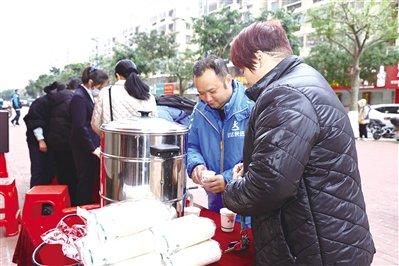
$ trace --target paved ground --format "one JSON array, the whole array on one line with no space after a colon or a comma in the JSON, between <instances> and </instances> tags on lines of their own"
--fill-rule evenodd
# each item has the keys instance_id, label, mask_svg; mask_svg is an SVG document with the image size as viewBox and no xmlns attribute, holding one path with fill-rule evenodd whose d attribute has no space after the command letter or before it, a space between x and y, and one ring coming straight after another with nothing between
<instances>
[{"instance_id":1,"label":"paved ground","mask_svg":"<svg viewBox=\"0 0 399 266\"><path fill-rule=\"evenodd\" d=\"M398 265L398 154L399 143L392 141L357 141L357 145L360 169L362 176L362 184L367 206L371 229L375 242L377 250L373 265ZM23 122L19 127L10 127L10 148L11 152L6 155L8 164L8 169L10 176L16 177L18 190L20 195L20 206L23 206L23 196L29 187L29 171L30 163L25 138L25 127ZM11 261L17 237L5 238L3 235L3 229L0 228L0 266L14 265ZM197 191L195 197L196 201L206 205L206 200L201 192ZM0 206L4 203L0 199Z\"/></svg>"}]
</instances>

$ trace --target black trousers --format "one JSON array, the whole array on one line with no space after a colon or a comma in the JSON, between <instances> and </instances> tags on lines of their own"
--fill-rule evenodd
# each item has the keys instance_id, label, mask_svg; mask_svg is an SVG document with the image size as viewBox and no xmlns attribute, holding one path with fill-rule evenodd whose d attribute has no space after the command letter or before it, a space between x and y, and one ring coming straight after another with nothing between
<instances>
[{"instance_id":1,"label":"black trousers","mask_svg":"<svg viewBox=\"0 0 399 266\"><path fill-rule=\"evenodd\" d=\"M15 120L16 123L14 124L19 125L20 111L21 110L15 110L16 114L15 116L11 121L11 122L13 125Z\"/></svg>"},{"instance_id":2,"label":"black trousers","mask_svg":"<svg viewBox=\"0 0 399 266\"><path fill-rule=\"evenodd\" d=\"M31 174L30 187L38 185L45 185L50 184L54 173L53 169L53 162L52 158L51 151L47 151L46 153L41 152L37 143L28 143L29 154L31 163Z\"/></svg>"},{"instance_id":3,"label":"black trousers","mask_svg":"<svg viewBox=\"0 0 399 266\"><path fill-rule=\"evenodd\" d=\"M367 124L359 124L359 137L362 138L362 137L367 138Z\"/></svg>"},{"instance_id":4,"label":"black trousers","mask_svg":"<svg viewBox=\"0 0 399 266\"><path fill-rule=\"evenodd\" d=\"M73 157L71 150L59 150L53 151L56 173L60 184L67 185L71 201L71 206L77 206L77 176L76 169Z\"/></svg>"},{"instance_id":5,"label":"black trousers","mask_svg":"<svg viewBox=\"0 0 399 266\"><path fill-rule=\"evenodd\" d=\"M93 203L93 193L98 194L99 189L98 185L100 176L100 161L98 157L89 152L83 151L80 149L72 149L73 156L76 168L78 181L77 186L77 195L76 197L78 206Z\"/></svg>"}]
</instances>

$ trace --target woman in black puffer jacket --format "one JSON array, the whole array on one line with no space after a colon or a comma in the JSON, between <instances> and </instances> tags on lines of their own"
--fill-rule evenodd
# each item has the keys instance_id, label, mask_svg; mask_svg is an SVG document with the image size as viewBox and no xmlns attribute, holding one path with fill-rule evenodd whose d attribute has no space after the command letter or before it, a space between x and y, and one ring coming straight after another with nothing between
<instances>
[{"instance_id":1,"label":"woman in black puffer jacket","mask_svg":"<svg viewBox=\"0 0 399 266\"><path fill-rule=\"evenodd\" d=\"M47 143L50 149L52 150L54 157L56 172L59 182L68 186L68 188L72 206L76 206L76 189L77 183L76 170L72 155L70 144L71 121L70 118L69 107L73 92L69 90L67 90L65 85L59 82L55 82L49 86L53 87L48 95L50 111L50 116L48 128Z\"/></svg>"},{"instance_id":2,"label":"woman in black puffer jacket","mask_svg":"<svg viewBox=\"0 0 399 266\"><path fill-rule=\"evenodd\" d=\"M245 138L242 179L234 181L226 186L223 196L223 201L226 207L242 215L251 215L256 253L256 265L371 265L375 249L369 227L362 190L353 131L344 108L327 82L318 72L293 55L284 30L278 20L249 25L232 42L231 55L233 63L243 71L251 87L246 92L249 98L256 101L248 126Z\"/></svg>"}]
</instances>

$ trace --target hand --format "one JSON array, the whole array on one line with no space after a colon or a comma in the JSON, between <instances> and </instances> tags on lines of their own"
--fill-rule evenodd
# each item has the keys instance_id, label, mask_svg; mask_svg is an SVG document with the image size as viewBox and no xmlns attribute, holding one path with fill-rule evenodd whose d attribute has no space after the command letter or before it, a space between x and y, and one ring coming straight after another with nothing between
<instances>
[{"instance_id":1,"label":"hand","mask_svg":"<svg viewBox=\"0 0 399 266\"><path fill-rule=\"evenodd\" d=\"M39 146L39 150L44 153L47 152L47 146L44 140L43 139L38 141Z\"/></svg>"},{"instance_id":2,"label":"hand","mask_svg":"<svg viewBox=\"0 0 399 266\"><path fill-rule=\"evenodd\" d=\"M100 158L101 150L100 152L100 147L98 147L91 153L93 154L99 158Z\"/></svg>"},{"instance_id":3,"label":"hand","mask_svg":"<svg viewBox=\"0 0 399 266\"><path fill-rule=\"evenodd\" d=\"M233 180L242 178L242 177L244 173L243 163L239 163L235 165L233 169Z\"/></svg>"},{"instance_id":4,"label":"hand","mask_svg":"<svg viewBox=\"0 0 399 266\"><path fill-rule=\"evenodd\" d=\"M221 175L215 175L215 176L207 178L203 183L203 188L207 191L209 191L215 193L219 193L223 192L225 188L225 184L224 177Z\"/></svg>"},{"instance_id":5,"label":"hand","mask_svg":"<svg viewBox=\"0 0 399 266\"><path fill-rule=\"evenodd\" d=\"M191 177L194 183L198 184L202 184L201 177L202 179L202 171L207 170L206 166L204 165L197 165L192 172L192 176Z\"/></svg>"}]
</instances>

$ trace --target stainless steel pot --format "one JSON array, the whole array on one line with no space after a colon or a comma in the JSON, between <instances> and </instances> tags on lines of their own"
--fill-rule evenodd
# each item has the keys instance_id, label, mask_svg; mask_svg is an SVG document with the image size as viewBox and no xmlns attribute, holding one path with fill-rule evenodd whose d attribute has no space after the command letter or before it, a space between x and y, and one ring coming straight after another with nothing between
<instances>
[{"instance_id":1,"label":"stainless steel pot","mask_svg":"<svg viewBox=\"0 0 399 266\"><path fill-rule=\"evenodd\" d=\"M101 160L102 165L101 169L100 194L102 198L102 205L117 201L128 199L140 199L148 197L154 197L163 201L172 201L179 215L183 213L182 199L185 192L186 180L186 168L185 164L186 150L186 136L188 128L182 125L159 118L153 118L145 116L123 120L115 121L102 125Z\"/></svg>"}]
</instances>

